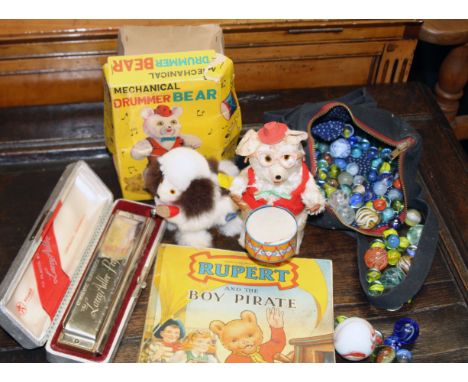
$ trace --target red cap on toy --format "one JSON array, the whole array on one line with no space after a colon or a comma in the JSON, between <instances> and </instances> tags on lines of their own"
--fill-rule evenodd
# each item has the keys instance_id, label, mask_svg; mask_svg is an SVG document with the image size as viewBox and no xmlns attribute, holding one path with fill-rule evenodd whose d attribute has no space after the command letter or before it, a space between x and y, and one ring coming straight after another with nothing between
<instances>
[{"instance_id":1,"label":"red cap on toy","mask_svg":"<svg viewBox=\"0 0 468 382\"><path fill-rule=\"evenodd\" d=\"M158 105L155 110L154 108L154 113L160 115L164 117L168 117L172 115L173 114L171 108L166 105Z\"/></svg>"},{"instance_id":2,"label":"red cap on toy","mask_svg":"<svg viewBox=\"0 0 468 382\"><path fill-rule=\"evenodd\" d=\"M269 122L264 125L258 132L258 137L261 142L265 144L272 145L278 143L283 140L288 129L288 127L286 124L278 122Z\"/></svg>"}]
</instances>

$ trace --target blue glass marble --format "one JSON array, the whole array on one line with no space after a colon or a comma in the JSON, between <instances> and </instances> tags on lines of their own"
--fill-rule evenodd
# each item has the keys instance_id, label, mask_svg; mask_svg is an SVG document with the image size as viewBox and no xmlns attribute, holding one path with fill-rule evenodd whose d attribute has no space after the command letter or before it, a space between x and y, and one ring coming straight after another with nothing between
<instances>
[{"instance_id":1,"label":"blue glass marble","mask_svg":"<svg viewBox=\"0 0 468 382\"><path fill-rule=\"evenodd\" d=\"M351 151L351 146L349 142L345 139L344 138L340 138L336 140L330 145L330 154L335 158L346 158L350 155Z\"/></svg>"},{"instance_id":2,"label":"blue glass marble","mask_svg":"<svg viewBox=\"0 0 468 382\"><path fill-rule=\"evenodd\" d=\"M370 143L367 139L363 138L360 143L361 148L363 151L367 151L370 147Z\"/></svg>"},{"instance_id":3,"label":"blue glass marble","mask_svg":"<svg viewBox=\"0 0 468 382\"><path fill-rule=\"evenodd\" d=\"M396 350L397 352L401 347L402 345L399 337L395 335L392 335L385 338L383 344L384 342L384 345L390 346Z\"/></svg>"},{"instance_id":4,"label":"blue glass marble","mask_svg":"<svg viewBox=\"0 0 468 382\"><path fill-rule=\"evenodd\" d=\"M373 181L377 180L378 175L376 171L374 170L370 170L368 173L367 177L370 182L375 182Z\"/></svg>"},{"instance_id":5,"label":"blue glass marble","mask_svg":"<svg viewBox=\"0 0 468 382\"><path fill-rule=\"evenodd\" d=\"M318 151L323 154L329 151L329 145L321 142L319 143L317 143L316 146L317 151Z\"/></svg>"},{"instance_id":6,"label":"blue glass marble","mask_svg":"<svg viewBox=\"0 0 468 382\"><path fill-rule=\"evenodd\" d=\"M397 200L401 200L403 199L403 195L401 191L393 187L388 190L386 196L391 200L389 201Z\"/></svg>"},{"instance_id":7,"label":"blue glass marble","mask_svg":"<svg viewBox=\"0 0 468 382\"><path fill-rule=\"evenodd\" d=\"M354 193L350 196L349 201L349 205L354 208L358 208L362 206L364 201L363 200L363 195L359 193Z\"/></svg>"},{"instance_id":8,"label":"blue glass marble","mask_svg":"<svg viewBox=\"0 0 468 382\"><path fill-rule=\"evenodd\" d=\"M408 349L399 349L396 354L396 359L397 363L411 363L413 357L411 351L407 350Z\"/></svg>"},{"instance_id":9,"label":"blue glass marble","mask_svg":"<svg viewBox=\"0 0 468 382\"><path fill-rule=\"evenodd\" d=\"M347 172L353 176L357 175L359 170L359 166L355 163L349 163L346 167L346 172Z\"/></svg>"},{"instance_id":10,"label":"blue glass marble","mask_svg":"<svg viewBox=\"0 0 468 382\"><path fill-rule=\"evenodd\" d=\"M387 186L382 182L378 181L379 182L375 182L373 186L373 191L377 196L381 196L385 194L387 190Z\"/></svg>"},{"instance_id":11,"label":"blue glass marble","mask_svg":"<svg viewBox=\"0 0 468 382\"><path fill-rule=\"evenodd\" d=\"M386 174L382 174L377 178L383 183L384 183L387 188L387 189L391 187L393 182L393 177L390 175L392 174L384 173Z\"/></svg>"},{"instance_id":12,"label":"blue glass marble","mask_svg":"<svg viewBox=\"0 0 468 382\"><path fill-rule=\"evenodd\" d=\"M356 147L351 150L351 156L354 158L360 158L362 155L362 150L358 147Z\"/></svg>"},{"instance_id":13,"label":"blue glass marble","mask_svg":"<svg viewBox=\"0 0 468 382\"><path fill-rule=\"evenodd\" d=\"M365 191L364 196L364 202L367 202L373 200L373 199L375 195L370 191Z\"/></svg>"},{"instance_id":14,"label":"blue glass marble","mask_svg":"<svg viewBox=\"0 0 468 382\"><path fill-rule=\"evenodd\" d=\"M351 145L354 145L360 142L361 141L361 137L355 135L351 137L348 140Z\"/></svg>"},{"instance_id":15,"label":"blue glass marble","mask_svg":"<svg viewBox=\"0 0 468 382\"><path fill-rule=\"evenodd\" d=\"M400 339L401 344L405 345L409 345L414 344L417 339L419 335L419 324L414 320L406 317L402 318L395 322L393 332L392 334Z\"/></svg>"},{"instance_id":16,"label":"blue glass marble","mask_svg":"<svg viewBox=\"0 0 468 382\"><path fill-rule=\"evenodd\" d=\"M395 215L395 211L391 208L386 207L383 211L382 210L381 217L383 222L387 222L391 220Z\"/></svg>"},{"instance_id":17,"label":"blue glass marble","mask_svg":"<svg viewBox=\"0 0 468 382\"><path fill-rule=\"evenodd\" d=\"M379 152L378 148L374 146L371 146L368 151L367 154L369 158L376 158L378 156Z\"/></svg>"},{"instance_id":18,"label":"blue glass marble","mask_svg":"<svg viewBox=\"0 0 468 382\"><path fill-rule=\"evenodd\" d=\"M406 250L406 254L412 257L414 257L416 254L417 250L417 246L415 245L410 245Z\"/></svg>"},{"instance_id":19,"label":"blue glass marble","mask_svg":"<svg viewBox=\"0 0 468 382\"><path fill-rule=\"evenodd\" d=\"M341 170L345 170L347 166L347 162L344 159L340 158L335 158L334 162L340 169Z\"/></svg>"},{"instance_id":20,"label":"blue glass marble","mask_svg":"<svg viewBox=\"0 0 468 382\"><path fill-rule=\"evenodd\" d=\"M386 246L389 248L398 248L399 244L400 244L400 240L398 236L394 234L390 234L392 235L387 236L386 241Z\"/></svg>"},{"instance_id":21,"label":"blue glass marble","mask_svg":"<svg viewBox=\"0 0 468 382\"><path fill-rule=\"evenodd\" d=\"M389 226L394 229L398 230L402 227L402 223L400 219L398 218L394 218L394 219L390 221Z\"/></svg>"},{"instance_id":22,"label":"blue glass marble","mask_svg":"<svg viewBox=\"0 0 468 382\"><path fill-rule=\"evenodd\" d=\"M371 161L371 167L373 170L377 170L382 163L383 162L381 158L376 158Z\"/></svg>"},{"instance_id":23,"label":"blue glass marble","mask_svg":"<svg viewBox=\"0 0 468 382\"><path fill-rule=\"evenodd\" d=\"M380 157L383 159L387 159L389 158L392 151L392 149L388 148L383 148L381 152L380 153Z\"/></svg>"}]
</instances>

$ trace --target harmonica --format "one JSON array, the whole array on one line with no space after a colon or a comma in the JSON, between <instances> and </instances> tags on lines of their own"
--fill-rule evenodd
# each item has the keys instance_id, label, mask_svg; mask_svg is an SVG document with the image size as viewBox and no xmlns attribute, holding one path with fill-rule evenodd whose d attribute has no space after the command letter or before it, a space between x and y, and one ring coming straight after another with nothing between
<instances>
[{"instance_id":1,"label":"harmonica","mask_svg":"<svg viewBox=\"0 0 468 382\"><path fill-rule=\"evenodd\" d=\"M92 263L85 275L81 284L70 305L71 306L64 319L62 329L58 339L59 344L93 354L101 354L111 330L116 316L119 310L141 254L147 245L155 224L154 219L119 210L112 215L112 216L92 256Z\"/></svg>"}]
</instances>

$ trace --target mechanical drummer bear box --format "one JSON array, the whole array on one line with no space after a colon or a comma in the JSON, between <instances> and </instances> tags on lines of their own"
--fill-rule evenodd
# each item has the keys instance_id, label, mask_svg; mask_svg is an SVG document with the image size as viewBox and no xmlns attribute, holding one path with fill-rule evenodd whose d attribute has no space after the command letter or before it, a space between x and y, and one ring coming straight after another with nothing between
<instances>
[{"instance_id":1,"label":"mechanical drummer bear box","mask_svg":"<svg viewBox=\"0 0 468 382\"><path fill-rule=\"evenodd\" d=\"M172 245L162 245L158 251L144 331L138 362L221 362L234 363L295 362L334 362L333 324L332 261L298 258L276 265L257 263L243 252L214 249L201 249Z\"/></svg>"},{"instance_id":2,"label":"mechanical drummer bear box","mask_svg":"<svg viewBox=\"0 0 468 382\"><path fill-rule=\"evenodd\" d=\"M233 157L241 125L240 109L234 87L234 71L233 62L221 53L223 47L212 46L217 50L196 48L184 51L178 51L180 27L172 27L172 35L163 34L164 30L152 35L162 40L172 37L174 42L173 51L164 51L172 47L165 42L163 48L154 50L152 54L136 54L109 57L103 68L105 79L104 104L104 125L106 144L113 157L124 197L133 200L151 199L150 195L144 188L142 175L149 162L173 148L183 146L194 148L208 158L220 159ZM191 27L190 34L195 33L198 27ZM211 46L200 42L195 46ZM151 41L155 48L161 46ZM145 36L144 28L140 38Z\"/></svg>"}]
</instances>

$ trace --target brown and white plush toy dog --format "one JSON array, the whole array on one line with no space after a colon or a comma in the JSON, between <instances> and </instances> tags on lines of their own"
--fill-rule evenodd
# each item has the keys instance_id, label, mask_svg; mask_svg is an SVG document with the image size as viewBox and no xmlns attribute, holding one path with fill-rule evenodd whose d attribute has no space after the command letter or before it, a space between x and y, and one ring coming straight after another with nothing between
<instances>
[{"instance_id":1,"label":"brown and white plush toy dog","mask_svg":"<svg viewBox=\"0 0 468 382\"><path fill-rule=\"evenodd\" d=\"M220 188L218 178L218 164L215 160L208 162L200 153L190 148L180 147L171 150L150 163L144 175L145 187L154 197L156 208L156 213L167 220L169 229L177 229L176 240L178 244L197 247L209 247L212 243L212 237L208 230L216 226L224 236L235 236L241 232L243 223L236 212L238 209L229 196L227 191ZM238 175L238 169L232 162L223 161L219 162L220 171L232 176Z\"/></svg>"},{"instance_id":2,"label":"brown and white plush toy dog","mask_svg":"<svg viewBox=\"0 0 468 382\"><path fill-rule=\"evenodd\" d=\"M232 198L239 206L243 212L243 219L247 217L249 211L262 206L267 205L282 207L288 210L295 216L298 227L298 237L296 251L298 253L301 243L308 214L314 215L323 211L325 207L325 200L308 169L304 159L305 153L300 142L309 138L306 132L291 130L285 124L277 122L271 122L264 125L259 131L249 130L237 146L236 153L247 158L250 165L242 171L234 180L230 188ZM238 242L244 247L244 238L242 234Z\"/></svg>"}]
</instances>

